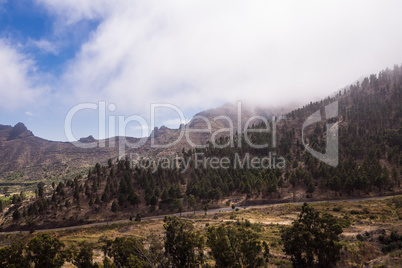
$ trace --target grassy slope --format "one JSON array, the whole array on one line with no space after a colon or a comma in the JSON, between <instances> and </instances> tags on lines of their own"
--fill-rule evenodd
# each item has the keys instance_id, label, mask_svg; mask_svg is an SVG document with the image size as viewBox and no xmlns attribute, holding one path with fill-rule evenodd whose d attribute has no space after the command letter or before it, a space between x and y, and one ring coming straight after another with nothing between
<instances>
[{"instance_id":1,"label":"grassy slope","mask_svg":"<svg viewBox=\"0 0 402 268\"><path fill-rule=\"evenodd\" d=\"M379 235L384 229L388 235L393 229L402 234L402 195L381 200L374 200L354 202L343 201L338 203L331 203L325 202L312 205L316 210L329 213L339 218L345 226L342 238L343 250L339 267L358 267L363 266L376 267L380 264L387 264L391 267L402 267L402 251L395 251L385 256L381 251L381 245L378 241ZM191 215L182 218L193 222L197 229L205 231L207 225L215 225L230 221L243 221L247 219L252 223L252 228L260 234L262 240L268 242L272 256L270 260L270 267L290 267L290 259L282 251L283 247L280 237L280 232L283 227L291 224L300 211L300 205L283 204L260 208L253 208L231 212L225 212L203 215ZM87 228L81 228L51 232L51 235L56 236L69 246L74 246L83 240L95 244L95 258L98 263L103 259L99 239L114 239L118 237L125 237L132 236L146 239L151 233L155 234L162 240L164 235L163 220L149 220L151 221L134 222ZM0 246L7 245L18 239L31 239L36 234L0 234ZM66 263L66 267L72 266Z\"/></svg>"}]
</instances>

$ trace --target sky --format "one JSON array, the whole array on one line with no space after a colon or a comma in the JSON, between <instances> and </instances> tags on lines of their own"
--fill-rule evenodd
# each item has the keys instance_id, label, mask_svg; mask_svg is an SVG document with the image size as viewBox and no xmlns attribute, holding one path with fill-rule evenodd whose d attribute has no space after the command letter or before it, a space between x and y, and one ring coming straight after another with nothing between
<instances>
[{"instance_id":1,"label":"sky","mask_svg":"<svg viewBox=\"0 0 402 268\"><path fill-rule=\"evenodd\" d=\"M96 138L118 135L139 136L147 135L149 131L130 119L137 119L151 127L151 116L157 126L165 125L177 128L179 123L187 121L197 112L239 100L256 105L275 107L304 104L327 96L362 77L402 63L402 1L298 1L176 0L157 1L115 0L0 0L0 124L13 125L21 121L37 136L52 140L65 141L71 138L66 133L66 124L76 139L92 135ZM154 116L150 104L159 104Z\"/></svg>"}]
</instances>

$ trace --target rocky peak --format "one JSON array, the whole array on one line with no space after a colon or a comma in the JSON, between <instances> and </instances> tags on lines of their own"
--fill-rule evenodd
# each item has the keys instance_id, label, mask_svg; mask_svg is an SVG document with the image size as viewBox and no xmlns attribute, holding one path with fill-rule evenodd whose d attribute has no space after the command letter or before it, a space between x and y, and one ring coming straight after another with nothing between
<instances>
[{"instance_id":1,"label":"rocky peak","mask_svg":"<svg viewBox=\"0 0 402 268\"><path fill-rule=\"evenodd\" d=\"M82 143L90 143L96 141L96 140L91 134L90 136L82 138L81 137L79 141Z\"/></svg>"},{"instance_id":2,"label":"rocky peak","mask_svg":"<svg viewBox=\"0 0 402 268\"><path fill-rule=\"evenodd\" d=\"M28 130L26 126L23 123L19 122L13 127L12 128L8 137L7 140L12 140L29 137L34 136L32 132Z\"/></svg>"}]
</instances>

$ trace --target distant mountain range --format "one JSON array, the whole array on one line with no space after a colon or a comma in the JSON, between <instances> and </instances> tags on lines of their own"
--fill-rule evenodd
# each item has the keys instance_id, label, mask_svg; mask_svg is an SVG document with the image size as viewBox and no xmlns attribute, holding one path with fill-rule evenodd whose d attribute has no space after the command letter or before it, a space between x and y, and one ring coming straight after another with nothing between
<instances>
[{"instance_id":1,"label":"distant mountain range","mask_svg":"<svg viewBox=\"0 0 402 268\"><path fill-rule=\"evenodd\" d=\"M119 158L119 137L113 137L104 141L106 147L80 148L69 142L59 142L46 140L35 136L23 123L19 123L14 126L0 125L0 185L35 182L43 180L50 180L55 178L62 179L84 170L98 162L105 164L109 158ZM220 129L229 127L228 121L214 118L223 115L229 117L236 130L238 121L238 107L234 104L228 103L220 107L203 111L195 115L188 125L181 126L177 129L171 129L164 126L154 129L143 146L134 149L126 148L126 153L137 153L142 156L157 156L168 155L181 152L183 148L189 149L191 146L184 137L173 146L165 149L151 147L151 137L153 137L156 145L168 144L177 140L180 134L180 128L201 129L207 129L205 121L199 117L207 118L211 124L211 132L189 133L191 142L198 145L205 144L210 138L212 133ZM242 108L241 116L242 126L255 113L251 108ZM92 135L86 138L82 138L78 141L85 144L98 142ZM125 137L131 143L139 142L139 138ZM263 116L270 118L275 112L269 112ZM230 132L223 132L219 135L228 135ZM109 146L113 140L115 147ZM261 115L267 111L260 111Z\"/></svg>"}]
</instances>

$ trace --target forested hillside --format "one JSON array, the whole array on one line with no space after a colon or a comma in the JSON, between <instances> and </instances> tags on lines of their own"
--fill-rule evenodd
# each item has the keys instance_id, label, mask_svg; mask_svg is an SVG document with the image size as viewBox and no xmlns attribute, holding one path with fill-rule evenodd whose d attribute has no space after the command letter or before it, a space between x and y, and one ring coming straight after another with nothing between
<instances>
[{"instance_id":1,"label":"forested hillside","mask_svg":"<svg viewBox=\"0 0 402 268\"><path fill-rule=\"evenodd\" d=\"M207 148L183 149L180 156L141 159L141 164L131 159L110 159L106 167L99 164L89 170L87 176L78 176L53 185L38 184L35 197L25 200L24 192L11 198L12 205L3 217L2 228L31 228L68 225L86 222L103 221L115 219L199 209L243 204L309 200L316 199L345 199L351 196L360 196L392 194L400 191L402 130L401 125L401 112L402 67L395 66L393 70L386 70L371 76L319 102L313 102L286 115L286 119L278 122L276 133L278 145L274 147L272 143L272 132L261 132L235 133L233 137L220 137L217 142L218 146L213 146L209 141ZM312 125L305 130L305 143L318 151L325 152L326 136L326 123L339 122L339 166L332 167L318 160L306 151L301 140L301 129L306 118L334 101L339 103L339 117ZM270 167L263 161L257 166L245 167L253 158L271 161ZM270 143L269 148L257 149L246 142L247 138L254 144ZM262 129L268 127L260 121L251 127ZM215 158L225 161L224 165L210 162ZM235 146L223 146L232 142ZM0 204L2 209L9 204ZM272 131L273 124L269 123Z\"/></svg>"}]
</instances>

